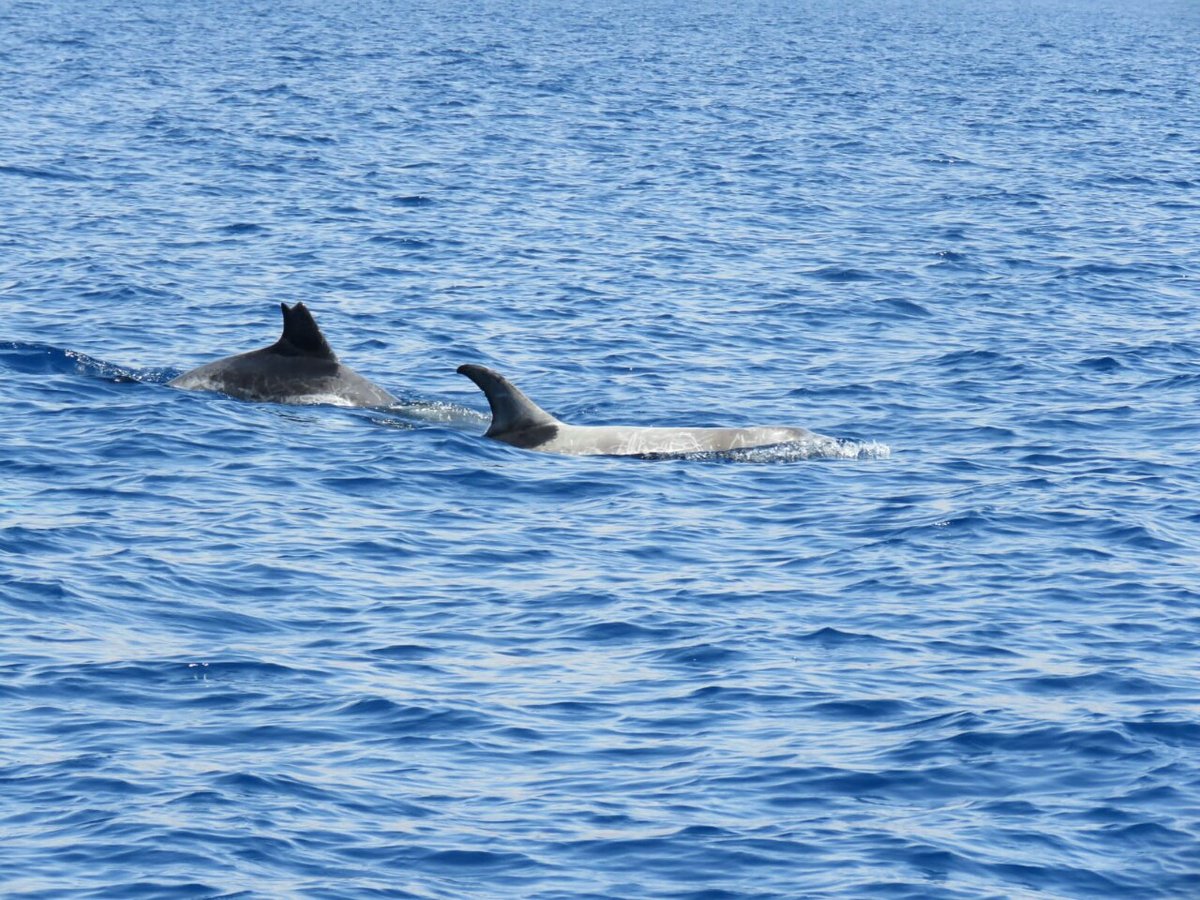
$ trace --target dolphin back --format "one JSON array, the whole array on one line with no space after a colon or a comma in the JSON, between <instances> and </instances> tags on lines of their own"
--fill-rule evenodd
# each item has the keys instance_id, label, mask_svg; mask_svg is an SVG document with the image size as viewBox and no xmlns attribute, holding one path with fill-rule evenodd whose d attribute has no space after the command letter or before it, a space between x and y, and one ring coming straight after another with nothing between
<instances>
[{"instance_id":1,"label":"dolphin back","mask_svg":"<svg viewBox=\"0 0 1200 900\"><path fill-rule=\"evenodd\" d=\"M503 376L483 366L463 365L456 370L471 379L485 393L494 416L485 436L522 448L571 455L666 456L719 453L784 444L819 442L830 443L830 439L803 428L784 426L722 427L651 427L631 425L572 425L558 420L539 407Z\"/></svg>"},{"instance_id":2,"label":"dolphin back","mask_svg":"<svg viewBox=\"0 0 1200 900\"><path fill-rule=\"evenodd\" d=\"M291 306L282 302L283 330L278 340L268 347L224 358L184 373L168 382L170 386L188 390L211 390L241 399L264 402L317 402L356 406L385 407L397 402L395 397L340 363L308 309L301 302Z\"/></svg>"}]
</instances>

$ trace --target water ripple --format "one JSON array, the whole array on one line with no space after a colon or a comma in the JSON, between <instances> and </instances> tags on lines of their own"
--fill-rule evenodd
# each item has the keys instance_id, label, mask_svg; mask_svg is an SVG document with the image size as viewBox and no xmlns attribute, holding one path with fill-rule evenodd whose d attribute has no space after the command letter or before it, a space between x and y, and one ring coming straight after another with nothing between
<instances>
[{"instance_id":1,"label":"water ripple","mask_svg":"<svg viewBox=\"0 0 1200 900\"><path fill-rule=\"evenodd\" d=\"M1200 893L1196 694L1200 529L1197 496L1196 177L1194 58L1200 20L1176 2L892 6L769 3L752 9L548 3L504 10L439 3L180 9L64 0L48 12L23 1L0 7L0 214L0 525L0 893L7 897L779 898L1186 897ZM577 422L795 423L838 439L671 460L553 457L485 440L486 404L453 370L469 360L528 375L549 410ZM278 302L306 301L343 359L402 398L389 411L245 403L166 387L180 370L274 341Z\"/></svg>"}]
</instances>

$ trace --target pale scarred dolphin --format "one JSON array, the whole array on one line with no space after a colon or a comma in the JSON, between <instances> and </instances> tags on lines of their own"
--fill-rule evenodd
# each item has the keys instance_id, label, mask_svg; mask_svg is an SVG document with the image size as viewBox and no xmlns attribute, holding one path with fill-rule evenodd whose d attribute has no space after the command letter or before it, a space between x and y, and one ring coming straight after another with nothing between
<instances>
[{"instance_id":1,"label":"pale scarred dolphin","mask_svg":"<svg viewBox=\"0 0 1200 900\"><path fill-rule=\"evenodd\" d=\"M522 448L555 453L577 455L653 456L719 452L790 443L831 440L803 428L779 426L737 427L660 427L571 425L558 420L539 407L503 376L483 366L462 364L456 371L470 378L486 395L492 414L492 421L485 436Z\"/></svg>"},{"instance_id":2,"label":"pale scarred dolphin","mask_svg":"<svg viewBox=\"0 0 1200 900\"><path fill-rule=\"evenodd\" d=\"M269 347L221 359L185 373L167 383L182 389L215 391L243 400L290 403L323 402L366 407L385 407L397 403L395 397L340 363L303 302L290 307L282 302L283 332L277 342Z\"/></svg>"}]
</instances>

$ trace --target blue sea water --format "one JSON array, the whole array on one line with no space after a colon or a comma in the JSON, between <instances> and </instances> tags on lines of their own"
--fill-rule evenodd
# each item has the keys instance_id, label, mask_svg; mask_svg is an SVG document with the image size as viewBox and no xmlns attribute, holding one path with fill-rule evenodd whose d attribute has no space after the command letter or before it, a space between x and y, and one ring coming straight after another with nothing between
<instances>
[{"instance_id":1,"label":"blue sea water","mask_svg":"<svg viewBox=\"0 0 1200 900\"><path fill-rule=\"evenodd\" d=\"M0 3L0 887L4 898L1147 898L1200 896L1200 326L1200 6L1183 0L844 2L197 3L11 0ZM454 367L466 361L495 366L558 416L576 423L795 424L842 439L853 452L664 460L558 457L484 440L486 403ZM309 305L342 360L404 399L394 411L259 404L166 387L175 373L276 339L281 300Z\"/></svg>"}]
</instances>

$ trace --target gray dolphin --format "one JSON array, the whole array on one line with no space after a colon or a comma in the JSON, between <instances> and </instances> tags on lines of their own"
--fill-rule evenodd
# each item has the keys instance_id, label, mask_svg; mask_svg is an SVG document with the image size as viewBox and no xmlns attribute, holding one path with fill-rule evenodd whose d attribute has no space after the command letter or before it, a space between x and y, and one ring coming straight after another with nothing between
<instances>
[{"instance_id":1,"label":"gray dolphin","mask_svg":"<svg viewBox=\"0 0 1200 900\"><path fill-rule=\"evenodd\" d=\"M570 455L679 455L717 452L803 441L825 441L829 439L802 428L779 426L742 427L649 427L627 426L578 426L561 422L539 407L503 376L483 366L462 364L456 371L469 378L486 394L493 417L485 436L522 448Z\"/></svg>"},{"instance_id":2,"label":"gray dolphin","mask_svg":"<svg viewBox=\"0 0 1200 900\"><path fill-rule=\"evenodd\" d=\"M398 401L395 397L340 363L307 308L300 302L292 307L282 302L283 332L277 342L269 347L221 359L185 373L167 383L171 386L188 390L205 390L216 391L243 400L291 403L306 402L323 402L370 407L390 406Z\"/></svg>"}]
</instances>

